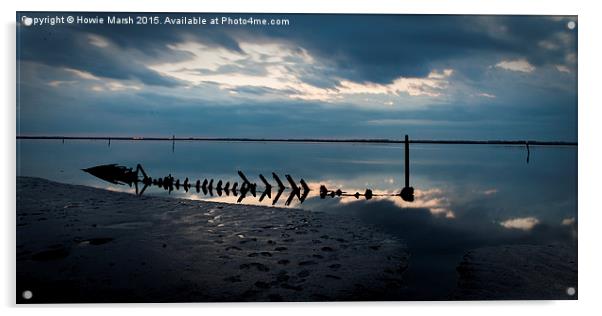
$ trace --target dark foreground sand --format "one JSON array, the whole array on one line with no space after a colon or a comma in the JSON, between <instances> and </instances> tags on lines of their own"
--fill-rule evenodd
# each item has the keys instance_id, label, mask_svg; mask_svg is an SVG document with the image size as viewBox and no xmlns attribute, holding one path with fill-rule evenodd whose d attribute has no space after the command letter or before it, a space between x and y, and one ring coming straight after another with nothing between
<instances>
[{"instance_id":1,"label":"dark foreground sand","mask_svg":"<svg viewBox=\"0 0 602 316\"><path fill-rule=\"evenodd\" d=\"M38 178L17 177L17 302L22 303L61 302L152 302L365 300L400 299L397 290L403 286L401 276L407 266L408 258L406 247L401 241L363 225L351 218L301 210L226 204L146 196L141 197L82 186L61 184ZM27 289L33 293L32 299L26 301L20 295Z\"/></svg>"},{"instance_id":2,"label":"dark foreground sand","mask_svg":"<svg viewBox=\"0 0 602 316\"><path fill-rule=\"evenodd\" d=\"M135 195L73 185L61 184L38 178L17 177L17 303L93 302L190 302L368 300L404 300L410 291L401 278L408 266L408 250L403 242L348 217L301 210L218 203ZM481 248L469 251L458 265L458 286L448 299L467 300L500 299L576 299L578 294L567 295L568 287L577 288L577 245L517 245ZM20 294L27 290L33 293L31 300L24 300Z\"/></svg>"}]
</instances>

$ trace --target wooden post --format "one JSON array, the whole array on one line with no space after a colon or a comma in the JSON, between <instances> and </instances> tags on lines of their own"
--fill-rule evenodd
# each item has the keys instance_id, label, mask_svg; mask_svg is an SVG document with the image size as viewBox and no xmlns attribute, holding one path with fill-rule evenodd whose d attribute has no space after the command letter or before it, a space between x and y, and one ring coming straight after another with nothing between
<instances>
[{"instance_id":1,"label":"wooden post","mask_svg":"<svg viewBox=\"0 0 602 316\"><path fill-rule=\"evenodd\" d=\"M404 141L405 153L404 161L405 167L404 173L405 179L405 185L402 189L399 195L400 195L403 200L409 202L414 202L414 188L410 186L410 171L409 164L410 166L409 155L409 139L408 135L405 135L405 143Z\"/></svg>"},{"instance_id":2,"label":"wooden post","mask_svg":"<svg viewBox=\"0 0 602 316\"><path fill-rule=\"evenodd\" d=\"M407 134L405 136L405 160L404 158L405 166L405 173L404 171L405 179L405 187L409 187L409 171L410 173L409 166L409 138Z\"/></svg>"},{"instance_id":3,"label":"wooden post","mask_svg":"<svg viewBox=\"0 0 602 316\"><path fill-rule=\"evenodd\" d=\"M172 138L172 152L175 152L175 135L173 135Z\"/></svg>"}]
</instances>

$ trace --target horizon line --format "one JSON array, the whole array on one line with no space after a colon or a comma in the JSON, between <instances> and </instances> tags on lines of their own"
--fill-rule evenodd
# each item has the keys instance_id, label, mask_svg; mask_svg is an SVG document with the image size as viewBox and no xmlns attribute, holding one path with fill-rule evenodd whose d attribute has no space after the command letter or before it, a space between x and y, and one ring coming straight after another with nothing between
<instances>
[{"instance_id":1,"label":"horizon line","mask_svg":"<svg viewBox=\"0 0 602 316\"><path fill-rule=\"evenodd\" d=\"M54 139L59 140L105 140L142 141L146 140L153 141L221 141L244 142L306 142L329 143L389 143L400 144L405 143L405 139L368 138L364 139L358 138L257 138L235 137L150 137L124 136L39 136L17 135L15 139L31 139L50 140ZM408 143L421 144L482 144L505 145L535 145L558 146L578 146L578 142L562 141L515 140L453 140L431 139L409 139Z\"/></svg>"}]
</instances>

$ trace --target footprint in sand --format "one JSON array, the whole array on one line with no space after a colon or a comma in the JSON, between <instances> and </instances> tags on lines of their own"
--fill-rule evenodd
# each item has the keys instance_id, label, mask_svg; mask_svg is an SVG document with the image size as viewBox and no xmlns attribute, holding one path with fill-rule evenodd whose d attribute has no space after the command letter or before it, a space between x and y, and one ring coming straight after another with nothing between
<instances>
[{"instance_id":1,"label":"footprint in sand","mask_svg":"<svg viewBox=\"0 0 602 316\"><path fill-rule=\"evenodd\" d=\"M252 263L246 264L241 264L240 267L241 271L242 270L250 269L252 267L256 268L258 271L265 272L269 271L269 269L266 265L259 263L255 263L256 262Z\"/></svg>"},{"instance_id":2,"label":"footprint in sand","mask_svg":"<svg viewBox=\"0 0 602 316\"><path fill-rule=\"evenodd\" d=\"M257 238L249 238L251 239L247 239L239 241L240 244L245 244L251 242L256 242L257 240Z\"/></svg>"},{"instance_id":3,"label":"footprint in sand","mask_svg":"<svg viewBox=\"0 0 602 316\"><path fill-rule=\"evenodd\" d=\"M278 251L285 251L288 249L285 247L277 247L273 250Z\"/></svg>"},{"instance_id":4,"label":"footprint in sand","mask_svg":"<svg viewBox=\"0 0 602 316\"><path fill-rule=\"evenodd\" d=\"M301 266L313 265L318 264L314 261L308 260L310 261L304 261L297 263Z\"/></svg>"},{"instance_id":5,"label":"footprint in sand","mask_svg":"<svg viewBox=\"0 0 602 316\"><path fill-rule=\"evenodd\" d=\"M321 250L327 252L333 252L334 250L333 248L326 246L324 247L322 247Z\"/></svg>"},{"instance_id":6,"label":"footprint in sand","mask_svg":"<svg viewBox=\"0 0 602 316\"><path fill-rule=\"evenodd\" d=\"M294 286L287 283L283 283L285 284L281 284L281 287L285 289L288 289L296 291L301 291L304 289L300 286Z\"/></svg>"},{"instance_id":7,"label":"footprint in sand","mask_svg":"<svg viewBox=\"0 0 602 316\"><path fill-rule=\"evenodd\" d=\"M225 248L226 251L233 250L240 250L238 251L242 250L241 248L234 246L230 246Z\"/></svg>"},{"instance_id":8,"label":"footprint in sand","mask_svg":"<svg viewBox=\"0 0 602 316\"><path fill-rule=\"evenodd\" d=\"M284 259L280 260L276 263L283 265L286 265L290 263L290 260Z\"/></svg>"},{"instance_id":9,"label":"footprint in sand","mask_svg":"<svg viewBox=\"0 0 602 316\"><path fill-rule=\"evenodd\" d=\"M108 243L114 240L113 238L107 237L102 237L100 238L94 238L82 241L82 243L87 243L91 245L100 245Z\"/></svg>"},{"instance_id":10,"label":"footprint in sand","mask_svg":"<svg viewBox=\"0 0 602 316\"><path fill-rule=\"evenodd\" d=\"M341 266L341 264L331 264L333 265L329 265L328 267L335 270L340 268Z\"/></svg>"},{"instance_id":11,"label":"footprint in sand","mask_svg":"<svg viewBox=\"0 0 602 316\"><path fill-rule=\"evenodd\" d=\"M309 276L310 274L310 272L308 270L304 270L300 272L296 275L299 277L304 278Z\"/></svg>"},{"instance_id":12,"label":"footprint in sand","mask_svg":"<svg viewBox=\"0 0 602 316\"><path fill-rule=\"evenodd\" d=\"M337 280L341 280L341 277L334 275L328 274L324 276L327 278L335 279Z\"/></svg>"},{"instance_id":13,"label":"footprint in sand","mask_svg":"<svg viewBox=\"0 0 602 316\"><path fill-rule=\"evenodd\" d=\"M288 281L290 278L287 274L287 272L283 270L278 273L276 281L281 283L284 282Z\"/></svg>"},{"instance_id":14,"label":"footprint in sand","mask_svg":"<svg viewBox=\"0 0 602 316\"><path fill-rule=\"evenodd\" d=\"M272 254L268 252L258 252L260 253L255 252L253 253L251 253L247 256L250 257L256 257L262 255L260 256L268 257L272 257Z\"/></svg>"}]
</instances>

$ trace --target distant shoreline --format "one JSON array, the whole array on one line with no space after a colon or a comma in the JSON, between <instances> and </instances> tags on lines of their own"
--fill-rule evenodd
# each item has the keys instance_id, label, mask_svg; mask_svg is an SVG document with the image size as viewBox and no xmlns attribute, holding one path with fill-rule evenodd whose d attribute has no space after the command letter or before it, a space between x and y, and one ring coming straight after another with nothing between
<instances>
[{"instance_id":1,"label":"distant shoreline","mask_svg":"<svg viewBox=\"0 0 602 316\"><path fill-rule=\"evenodd\" d=\"M278 142L301 143L362 143L385 144L402 144L406 142L401 139L323 139L301 138L235 138L213 137L130 137L119 136L117 137L101 136L16 136L16 139L27 140L90 140L125 141L195 141L248 142ZM578 142L556 141L520 140L438 140L410 139L409 144L473 144L496 145L523 145L546 146L578 146Z\"/></svg>"}]
</instances>

